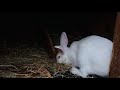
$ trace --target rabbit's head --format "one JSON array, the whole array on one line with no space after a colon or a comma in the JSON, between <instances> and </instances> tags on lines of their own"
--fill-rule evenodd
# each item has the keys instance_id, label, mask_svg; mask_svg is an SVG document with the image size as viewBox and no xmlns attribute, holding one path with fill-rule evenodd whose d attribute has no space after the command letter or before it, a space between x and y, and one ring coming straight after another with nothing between
<instances>
[{"instance_id":1,"label":"rabbit's head","mask_svg":"<svg viewBox=\"0 0 120 90\"><path fill-rule=\"evenodd\" d=\"M54 47L58 49L58 52L56 56L56 61L57 59L58 63L71 64L70 60L69 59L67 53L68 55L69 50L68 46L67 48L68 40L67 36L65 32L62 32L60 39L60 44L61 45L57 46Z\"/></svg>"}]
</instances>

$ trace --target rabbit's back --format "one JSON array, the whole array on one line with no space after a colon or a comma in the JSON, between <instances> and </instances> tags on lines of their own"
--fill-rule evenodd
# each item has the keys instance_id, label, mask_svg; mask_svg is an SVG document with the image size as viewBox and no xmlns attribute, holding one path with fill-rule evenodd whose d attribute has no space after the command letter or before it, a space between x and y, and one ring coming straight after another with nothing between
<instances>
[{"instance_id":1,"label":"rabbit's back","mask_svg":"<svg viewBox=\"0 0 120 90\"><path fill-rule=\"evenodd\" d=\"M83 65L83 67L87 67L90 69L88 70L90 74L91 73L92 73L100 75L104 74L108 74L109 70L109 68L111 57L113 44L112 41L109 40L103 37L98 36L94 35L90 36L89 36L80 40L78 44L79 44L78 47L79 45L78 49L79 47L77 54L78 52L77 56L78 62L82 68Z\"/></svg>"},{"instance_id":2,"label":"rabbit's back","mask_svg":"<svg viewBox=\"0 0 120 90\"><path fill-rule=\"evenodd\" d=\"M81 45L88 45L86 46L90 45L94 45L92 44L99 46L107 46L105 45L110 46L112 46L113 43L111 43L113 42L108 39L100 36L94 35L90 36L89 36L80 40L79 43Z\"/></svg>"}]
</instances>

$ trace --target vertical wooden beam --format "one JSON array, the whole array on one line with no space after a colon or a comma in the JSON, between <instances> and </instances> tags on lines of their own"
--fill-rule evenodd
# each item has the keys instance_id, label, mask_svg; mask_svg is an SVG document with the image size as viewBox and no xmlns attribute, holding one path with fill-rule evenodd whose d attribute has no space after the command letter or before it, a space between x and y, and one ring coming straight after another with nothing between
<instances>
[{"instance_id":1,"label":"vertical wooden beam","mask_svg":"<svg viewBox=\"0 0 120 90\"><path fill-rule=\"evenodd\" d=\"M42 35L44 40L43 41L45 42L43 42L45 46L46 50L47 51L50 58L55 58L55 49L53 45L53 42L48 31L48 28L44 25L40 25L40 27L42 30Z\"/></svg>"},{"instance_id":2,"label":"vertical wooden beam","mask_svg":"<svg viewBox=\"0 0 120 90\"><path fill-rule=\"evenodd\" d=\"M116 18L115 27L114 31L113 44L113 52L112 56L113 54L111 63L110 68L110 74L109 72L110 78L115 78L120 77L120 12L118 12Z\"/></svg>"},{"instance_id":3,"label":"vertical wooden beam","mask_svg":"<svg viewBox=\"0 0 120 90\"><path fill-rule=\"evenodd\" d=\"M45 38L45 41L48 53L50 57L51 58L55 58L55 51L52 40L49 34L47 29L43 30Z\"/></svg>"}]
</instances>

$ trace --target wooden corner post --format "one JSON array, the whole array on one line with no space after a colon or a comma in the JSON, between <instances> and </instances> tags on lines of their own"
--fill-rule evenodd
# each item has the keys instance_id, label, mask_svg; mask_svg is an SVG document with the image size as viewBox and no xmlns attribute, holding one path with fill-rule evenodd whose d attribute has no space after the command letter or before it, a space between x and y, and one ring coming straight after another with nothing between
<instances>
[{"instance_id":1,"label":"wooden corner post","mask_svg":"<svg viewBox=\"0 0 120 90\"><path fill-rule=\"evenodd\" d=\"M112 59L110 67L110 74L109 72L110 78L115 78L120 77L120 12L118 12L116 18L114 31L113 42L113 50Z\"/></svg>"}]
</instances>

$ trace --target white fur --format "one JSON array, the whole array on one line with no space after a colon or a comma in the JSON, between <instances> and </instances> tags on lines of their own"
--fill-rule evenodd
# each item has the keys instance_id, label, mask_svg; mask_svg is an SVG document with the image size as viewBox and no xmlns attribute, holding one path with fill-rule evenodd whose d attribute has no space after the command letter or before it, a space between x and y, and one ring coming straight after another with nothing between
<instances>
[{"instance_id":1,"label":"white fur","mask_svg":"<svg viewBox=\"0 0 120 90\"><path fill-rule=\"evenodd\" d=\"M65 32L64 31L61 35L60 40L60 44L59 46L55 46L55 48L57 48L61 50L61 52L58 52L58 54L56 56L57 61L60 63L71 64L72 66L71 71L70 69L71 73L76 74L84 78L88 78L86 77L90 74L95 74L101 76L108 76L109 74L109 68L111 60L112 53L112 49L113 45L112 41L109 40L103 37L101 37L96 35L92 35L82 39L78 41L73 42L70 47L67 47L68 41L68 40L67 36ZM77 68L75 67L79 67L79 69ZM60 57L60 58L57 57L61 56Z\"/></svg>"}]
</instances>

